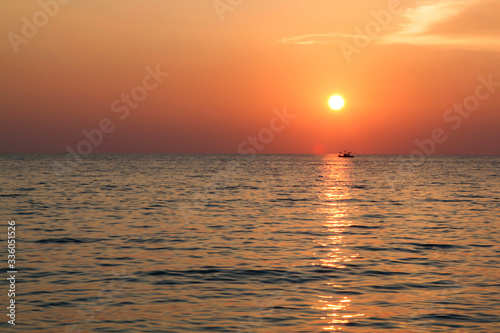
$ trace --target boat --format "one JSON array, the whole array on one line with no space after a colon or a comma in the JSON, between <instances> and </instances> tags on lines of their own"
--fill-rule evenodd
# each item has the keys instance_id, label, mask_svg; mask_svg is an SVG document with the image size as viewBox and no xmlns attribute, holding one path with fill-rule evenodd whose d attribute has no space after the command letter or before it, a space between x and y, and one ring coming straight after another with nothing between
<instances>
[{"instance_id":1,"label":"boat","mask_svg":"<svg viewBox=\"0 0 500 333\"><path fill-rule=\"evenodd\" d=\"M351 152L344 151L344 153L340 152L339 153L338 157L345 158L352 158L354 157Z\"/></svg>"}]
</instances>

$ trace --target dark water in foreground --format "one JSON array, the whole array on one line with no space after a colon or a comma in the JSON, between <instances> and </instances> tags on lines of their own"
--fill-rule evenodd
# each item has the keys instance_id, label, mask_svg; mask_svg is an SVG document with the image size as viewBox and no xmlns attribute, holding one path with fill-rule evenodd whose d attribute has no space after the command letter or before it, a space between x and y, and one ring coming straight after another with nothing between
<instances>
[{"instance_id":1,"label":"dark water in foreground","mask_svg":"<svg viewBox=\"0 0 500 333\"><path fill-rule=\"evenodd\" d=\"M429 157L424 164L402 174L401 162L397 156L360 156L353 159L342 159L332 156L264 155L251 162L238 155L95 155L87 158L66 176L60 178L53 172L52 162L64 162L64 155L2 155L0 159L0 210L2 219L0 248L7 254L6 232L8 220L15 220L17 245L16 326L10 327L3 309L1 330L46 332L500 332L500 215L500 157ZM2 265L0 308L8 305L5 254Z\"/></svg>"}]
</instances>

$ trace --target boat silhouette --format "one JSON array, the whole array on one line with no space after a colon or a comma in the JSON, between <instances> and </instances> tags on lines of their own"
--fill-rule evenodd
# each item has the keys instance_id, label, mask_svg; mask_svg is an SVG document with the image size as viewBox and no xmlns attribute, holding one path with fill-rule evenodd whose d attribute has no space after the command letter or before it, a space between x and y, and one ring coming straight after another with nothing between
<instances>
[{"instance_id":1,"label":"boat silhouette","mask_svg":"<svg viewBox=\"0 0 500 333\"><path fill-rule=\"evenodd\" d=\"M338 157L345 158L350 158L354 157L351 153L351 152L344 151L344 153L340 152L339 153Z\"/></svg>"}]
</instances>

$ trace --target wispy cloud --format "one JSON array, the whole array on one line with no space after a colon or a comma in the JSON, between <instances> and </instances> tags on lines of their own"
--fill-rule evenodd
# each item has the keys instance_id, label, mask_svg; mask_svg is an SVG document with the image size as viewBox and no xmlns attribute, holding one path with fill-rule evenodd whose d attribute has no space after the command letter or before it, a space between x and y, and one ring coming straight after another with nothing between
<instances>
[{"instance_id":1,"label":"wispy cloud","mask_svg":"<svg viewBox=\"0 0 500 333\"><path fill-rule=\"evenodd\" d=\"M422 34L428 32L434 24L448 19L458 14L475 0L449 0L447 1L430 1L420 2L419 5L412 8L408 8L402 15L402 23L400 23L400 29L399 34L408 36Z\"/></svg>"},{"instance_id":2,"label":"wispy cloud","mask_svg":"<svg viewBox=\"0 0 500 333\"><path fill-rule=\"evenodd\" d=\"M420 3L419 6L407 9L403 14L398 29L383 36L378 42L384 44L397 44L430 45L459 48L495 50L500 49L500 2L489 0L459 0L449 1L428 1Z\"/></svg>"},{"instance_id":3,"label":"wispy cloud","mask_svg":"<svg viewBox=\"0 0 500 333\"><path fill-rule=\"evenodd\" d=\"M306 34L297 36L289 37L282 38L277 40L276 43L291 44L304 45L321 44L319 45L336 43L339 37L342 38L351 38L356 36L352 34L332 33L328 34Z\"/></svg>"},{"instance_id":4,"label":"wispy cloud","mask_svg":"<svg viewBox=\"0 0 500 333\"><path fill-rule=\"evenodd\" d=\"M419 1L414 5L405 9L391 24L392 26L385 29L375 38L371 38L374 43L383 44L404 44L438 46L471 49L500 50L500 0L429 0L427 1ZM348 33L323 33L321 34L308 34L278 39L276 43L303 45L314 45L335 44L347 38L353 38L359 35Z\"/></svg>"}]
</instances>

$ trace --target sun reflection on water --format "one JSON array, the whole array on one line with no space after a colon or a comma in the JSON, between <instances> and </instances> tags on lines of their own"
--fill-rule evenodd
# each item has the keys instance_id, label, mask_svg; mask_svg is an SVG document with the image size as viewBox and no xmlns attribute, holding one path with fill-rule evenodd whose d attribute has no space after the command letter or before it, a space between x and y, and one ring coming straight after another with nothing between
<instances>
[{"instance_id":1,"label":"sun reflection on water","mask_svg":"<svg viewBox=\"0 0 500 333\"><path fill-rule=\"evenodd\" d=\"M349 218L350 212L356 208L349 204L350 194L349 190L352 183L352 160L340 159L334 155L325 156L320 170L323 186L320 187L319 196L324 205L319 209L321 214L325 217L324 232L327 236L321 240L317 241L317 245L323 249L316 254L319 259L317 265L337 269L346 269L345 264L355 259L360 254L350 253L344 233L353 224ZM340 331L344 325L349 323L355 318L365 316L361 313L356 313L351 307L352 300L346 296L335 295L334 290L343 288L333 281L327 284L332 287L332 295L320 295L318 305L314 308L324 311L327 315L321 318L328 321L328 325L322 328L326 331Z\"/></svg>"}]
</instances>

